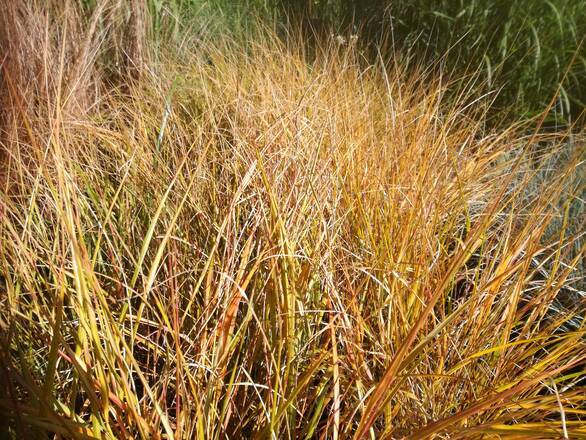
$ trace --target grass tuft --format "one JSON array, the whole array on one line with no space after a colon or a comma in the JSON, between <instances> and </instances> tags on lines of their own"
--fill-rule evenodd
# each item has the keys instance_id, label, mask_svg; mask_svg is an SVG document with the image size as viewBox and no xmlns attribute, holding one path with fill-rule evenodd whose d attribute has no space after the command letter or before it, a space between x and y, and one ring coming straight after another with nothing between
<instances>
[{"instance_id":1,"label":"grass tuft","mask_svg":"<svg viewBox=\"0 0 586 440\"><path fill-rule=\"evenodd\" d=\"M89 15L70 2L47 9L34 2L12 7L3 17L16 37L2 36L8 55L2 66L2 187L0 191L0 431L6 438L144 439L287 438L579 438L586 435L584 369L586 354L584 311L583 134L530 132L531 121L491 131L485 127L491 97L479 97L470 78L448 81L400 58L368 64L351 45L323 44L310 57L297 37L283 41L261 26L250 42L204 30L178 47L149 37L151 24L139 25L147 33L121 37L130 28L110 2L99 2Z\"/></svg>"}]
</instances>

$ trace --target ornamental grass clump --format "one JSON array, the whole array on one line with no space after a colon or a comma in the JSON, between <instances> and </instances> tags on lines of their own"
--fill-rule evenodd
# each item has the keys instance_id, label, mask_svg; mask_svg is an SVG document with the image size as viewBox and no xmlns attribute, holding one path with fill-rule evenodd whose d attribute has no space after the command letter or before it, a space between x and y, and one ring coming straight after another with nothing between
<instances>
[{"instance_id":1,"label":"ornamental grass clump","mask_svg":"<svg viewBox=\"0 0 586 440\"><path fill-rule=\"evenodd\" d=\"M265 28L256 31L254 42L203 32L163 51L143 46L141 55L116 64L111 60L131 55L111 37L116 26L98 17L94 29L81 26L71 9L69 25L56 26L45 8L30 6L17 19L21 30L38 29L19 43L37 57L25 64L14 49L2 67L2 188L0 192L0 424L4 438L143 439L298 438L578 438L586 435L584 366L586 357L582 260L584 252L582 209L584 136L566 133L539 135L539 119L494 131L484 128L491 97L476 96L472 81L449 81L397 56L368 65L350 45L324 44L309 57L297 38L281 40Z\"/></svg>"}]
</instances>

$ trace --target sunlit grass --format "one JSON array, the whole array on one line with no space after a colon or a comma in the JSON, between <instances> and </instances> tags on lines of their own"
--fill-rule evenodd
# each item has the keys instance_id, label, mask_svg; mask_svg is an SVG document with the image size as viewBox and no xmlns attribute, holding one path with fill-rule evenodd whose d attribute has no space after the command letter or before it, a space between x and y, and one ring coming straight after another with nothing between
<instances>
[{"instance_id":1,"label":"sunlit grass","mask_svg":"<svg viewBox=\"0 0 586 440\"><path fill-rule=\"evenodd\" d=\"M122 56L124 42L105 21L85 40L83 26L55 26L32 7L19 24L31 37L18 43L22 53L35 54L19 64L13 58L3 69L3 179L0 197L0 369L2 434L9 438L178 438L499 438L578 438L586 435L584 367L586 359L582 261L584 250L582 212L584 140L580 135L554 134L531 134L533 125L520 123L496 132L484 128L489 101L467 88L458 100L446 99L448 88L459 86L397 60L368 66L349 46L323 46L310 64L301 44L280 42L270 31L259 31L253 44L203 34L152 58L146 46L139 59L113 66L107 53Z\"/></svg>"}]
</instances>

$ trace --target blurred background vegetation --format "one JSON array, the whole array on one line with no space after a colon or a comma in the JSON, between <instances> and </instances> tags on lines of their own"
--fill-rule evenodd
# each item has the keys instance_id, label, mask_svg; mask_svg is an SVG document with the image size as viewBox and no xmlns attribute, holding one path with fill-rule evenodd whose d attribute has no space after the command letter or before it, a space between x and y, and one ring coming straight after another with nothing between
<instances>
[{"instance_id":1,"label":"blurred background vegetation","mask_svg":"<svg viewBox=\"0 0 586 440\"><path fill-rule=\"evenodd\" d=\"M529 116L541 111L555 94L561 83L560 92L555 109L557 121L566 121L570 115L575 119L584 109L586 96L586 53L581 41L586 34L586 4L578 0L370 0L296 0L298 1L278 1L284 9L295 15L322 19L343 29L355 27L361 30L361 35L370 41L381 41L393 36L395 47L411 51L430 62L442 59L447 67L463 71L483 70L488 87L500 90L495 105L502 110L509 110ZM567 69L567 78L561 82Z\"/></svg>"},{"instance_id":2,"label":"blurred background vegetation","mask_svg":"<svg viewBox=\"0 0 586 440\"><path fill-rule=\"evenodd\" d=\"M340 36L340 41L348 41L352 35L370 58L380 53L387 59L396 49L431 67L442 67L443 72L456 74L480 72L484 82L479 89L495 93L494 108L500 116L516 118L534 116L542 111L557 93L556 104L548 118L549 125L566 125L579 120L582 124L586 98L586 49L582 42L586 33L586 6L581 0L276 0L149 0L148 4L155 30L172 29L178 32L179 24L201 19L210 14L223 19L226 31L246 31L248 19L261 15L282 28L294 26L306 28L307 35ZM175 26L163 26L164 21L173 22ZM90 7L96 1L85 1Z\"/></svg>"}]
</instances>

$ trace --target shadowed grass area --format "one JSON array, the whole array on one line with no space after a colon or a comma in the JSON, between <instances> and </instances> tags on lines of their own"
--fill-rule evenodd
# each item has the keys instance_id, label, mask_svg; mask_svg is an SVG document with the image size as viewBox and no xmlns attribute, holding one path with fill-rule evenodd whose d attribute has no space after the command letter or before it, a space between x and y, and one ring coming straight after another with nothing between
<instances>
[{"instance_id":1,"label":"shadowed grass area","mask_svg":"<svg viewBox=\"0 0 586 440\"><path fill-rule=\"evenodd\" d=\"M143 439L288 438L577 438L586 435L584 366L586 359L583 278L583 134L526 134L535 121L490 131L484 127L491 102L477 95L473 82L449 81L399 57L369 65L350 45L322 45L309 60L299 38L283 41L260 25L248 43L201 28L167 48L159 40L156 53L145 36L152 30L137 8L127 16L108 3L88 17L72 6L47 8L33 3L12 9L9 55L2 67L2 144L4 155L0 201L0 429L6 438Z\"/></svg>"}]
</instances>

